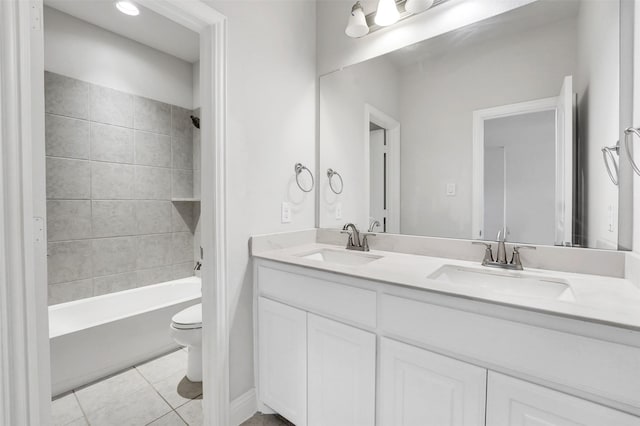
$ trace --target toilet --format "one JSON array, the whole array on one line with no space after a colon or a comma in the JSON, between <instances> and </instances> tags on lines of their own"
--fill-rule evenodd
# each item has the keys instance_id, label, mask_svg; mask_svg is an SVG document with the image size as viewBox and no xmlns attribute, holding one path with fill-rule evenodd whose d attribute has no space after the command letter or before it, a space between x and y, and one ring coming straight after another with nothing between
<instances>
[{"instance_id":1,"label":"toilet","mask_svg":"<svg viewBox=\"0 0 640 426\"><path fill-rule=\"evenodd\" d=\"M202 304L197 304L179 312L172 317L172 322L170 326L170 332L173 339L179 344L188 348L187 379L193 382L202 382Z\"/></svg>"}]
</instances>

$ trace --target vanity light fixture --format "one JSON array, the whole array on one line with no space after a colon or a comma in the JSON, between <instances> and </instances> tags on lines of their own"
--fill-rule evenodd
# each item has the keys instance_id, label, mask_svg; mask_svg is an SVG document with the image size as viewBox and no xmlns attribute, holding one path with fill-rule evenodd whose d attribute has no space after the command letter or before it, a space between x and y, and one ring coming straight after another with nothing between
<instances>
[{"instance_id":1,"label":"vanity light fixture","mask_svg":"<svg viewBox=\"0 0 640 426\"><path fill-rule=\"evenodd\" d=\"M388 26L393 24L399 20L400 16L395 0L379 0L376 13L374 22L380 26Z\"/></svg>"},{"instance_id":2,"label":"vanity light fixture","mask_svg":"<svg viewBox=\"0 0 640 426\"><path fill-rule=\"evenodd\" d=\"M139 15L140 12L138 7L132 2L128 0L120 0L116 2L116 8L121 12L127 15L131 16L135 16Z\"/></svg>"},{"instance_id":3,"label":"vanity light fixture","mask_svg":"<svg viewBox=\"0 0 640 426\"><path fill-rule=\"evenodd\" d=\"M415 14L420 13L430 8L433 4L435 0L407 0L405 4L405 8L408 13Z\"/></svg>"},{"instance_id":4,"label":"vanity light fixture","mask_svg":"<svg viewBox=\"0 0 640 426\"><path fill-rule=\"evenodd\" d=\"M358 38L368 34L369 30L361 3L358 0L353 6L351 12L345 32L348 36L354 38Z\"/></svg>"},{"instance_id":5,"label":"vanity light fixture","mask_svg":"<svg viewBox=\"0 0 640 426\"><path fill-rule=\"evenodd\" d=\"M440 5L449 0L378 0L377 9L373 12L365 15L363 8L359 0L352 7L347 26L345 30L346 35L353 38L359 38L400 21Z\"/></svg>"}]
</instances>

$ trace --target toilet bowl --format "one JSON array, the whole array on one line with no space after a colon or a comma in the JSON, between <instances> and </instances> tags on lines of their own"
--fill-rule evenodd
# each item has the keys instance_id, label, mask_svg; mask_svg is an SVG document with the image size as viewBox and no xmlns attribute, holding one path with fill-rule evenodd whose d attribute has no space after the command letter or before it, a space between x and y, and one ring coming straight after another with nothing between
<instances>
[{"instance_id":1,"label":"toilet bowl","mask_svg":"<svg viewBox=\"0 0 640 426\"><path fill-rule=\"evenodd\" d=\"M197 304L181 311L172 317L172 322L170 326L170 332L173 339L179 344L187 347L188 352L187 379L193 382L202 382L202 304Z\"/></svg>"}]
</instances>

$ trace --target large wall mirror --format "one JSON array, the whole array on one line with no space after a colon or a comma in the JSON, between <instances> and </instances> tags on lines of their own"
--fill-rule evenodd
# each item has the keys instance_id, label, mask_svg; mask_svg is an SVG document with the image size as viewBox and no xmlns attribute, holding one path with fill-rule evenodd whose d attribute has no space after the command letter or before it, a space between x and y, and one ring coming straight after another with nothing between
<instances>
[{"instance_id":1,"label":"large wall mirror","mask_svg":"<svg viewBox=\"0 0 640 426\"><path fill-rule=\"evenodd\" d=\"M320 145L319 226L334 229L349 221L374 232L453 238L495 240L499 231L510 241L534 244L619 249L619 220L619 194L616 144L620 137L621 49L620 2L607 0L540 0L494 17L320 77Z\"/></svg>"}]
</instances>

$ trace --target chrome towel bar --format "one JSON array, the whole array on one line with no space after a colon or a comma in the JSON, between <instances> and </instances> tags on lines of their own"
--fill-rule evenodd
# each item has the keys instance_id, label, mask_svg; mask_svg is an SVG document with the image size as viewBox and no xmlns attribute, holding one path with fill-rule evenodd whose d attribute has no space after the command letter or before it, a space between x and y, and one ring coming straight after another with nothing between
<instances>
[{"instance_id":1,"label":"chrome towel bar","mask_svg":"<svg viewBox=\"0 0 640 426\"><path fill-rule=\"evenodd\" d=\"M336 194L341 194L343 191L344 185L343 180L340 174L336 171L330 168L327 171L327 177L328 175L330 189ZM334 182L333 177L336 175L340 182L340 188L338 191L334 186Z\"/></svg>"},{"instance_id":2,"label":"chrome towel bar","mask_svg":"<svg viewBox=\"0 0 640 426\"><path fill-rule=\"evenodd\" d=\"M294 168L296 175L295 180L296 178L296 183L301 190L306 193L310 192L313 190L314 184L314 178L312 172L305 166L301 163L296 163L294 167ZM308 189L306 188L301 184L299 179L300 175L303 171L306 171L309 175L311 179L311 183Z\"/></svg>"},{"instance_id":3,"label":"chrome towel bar","mask_svg":"<svg viewBox=\"0 0 640 426\"><path fill-rule=\"evenodd\" d=\"M615 146L607 147L603 147L601 150L603 154L603 158L605 165L606 170L613 184L617 186L619 178L619 172L618 161L614 158L614 153L619 156L620 144L618 140Z\"/></svg>"}]
</instances>

